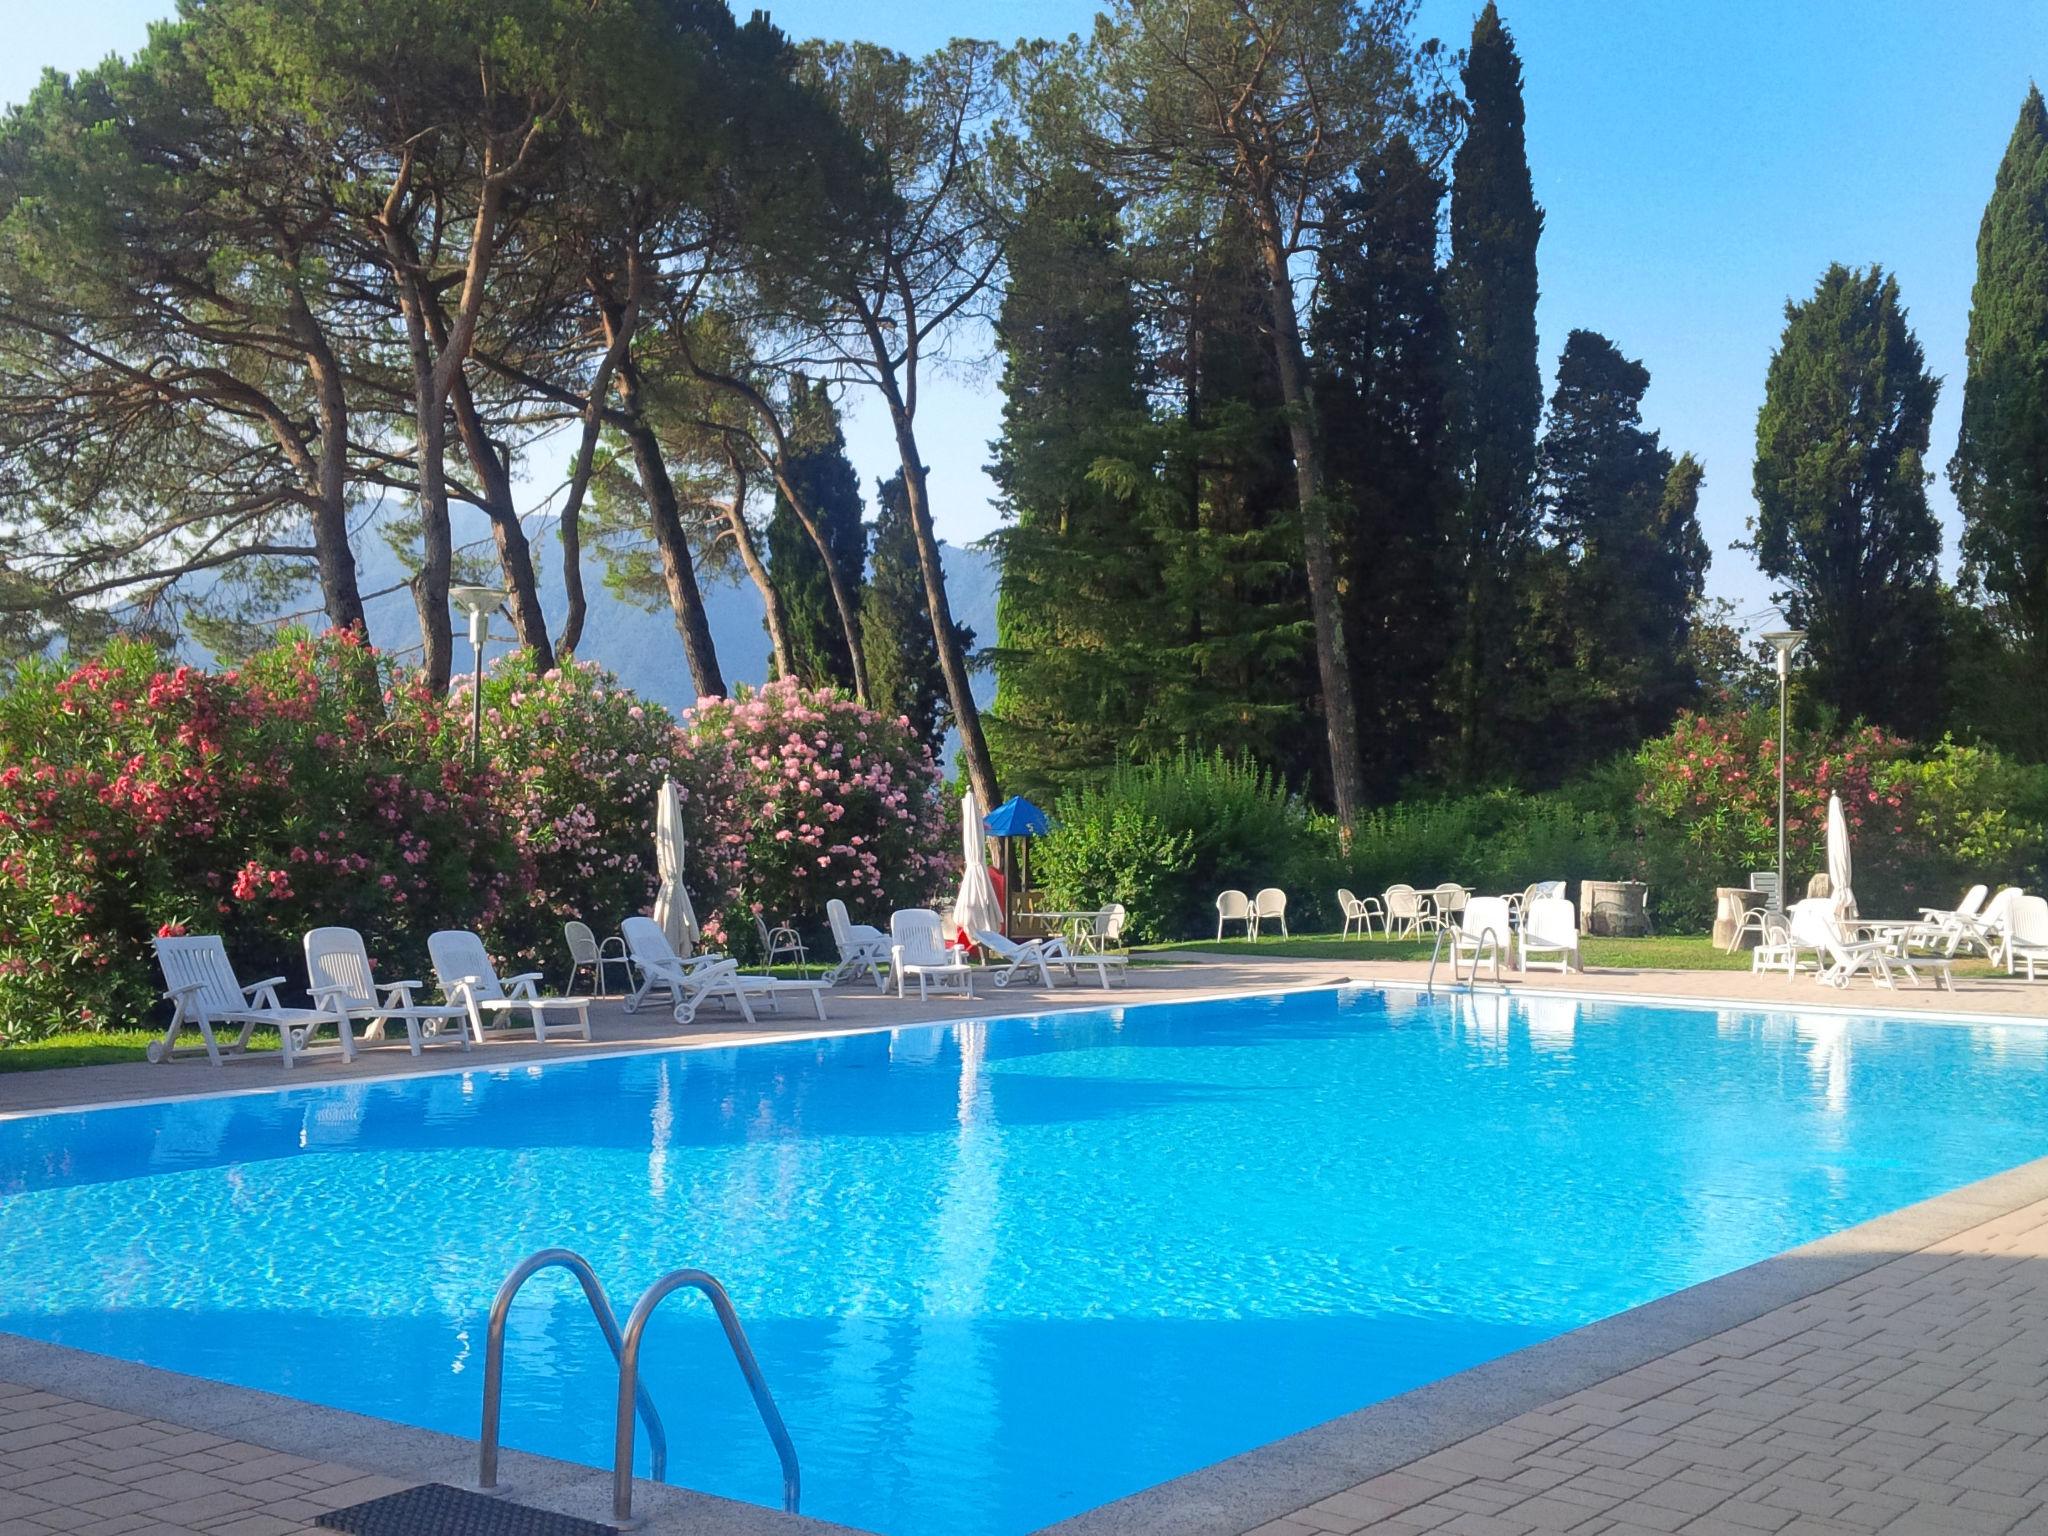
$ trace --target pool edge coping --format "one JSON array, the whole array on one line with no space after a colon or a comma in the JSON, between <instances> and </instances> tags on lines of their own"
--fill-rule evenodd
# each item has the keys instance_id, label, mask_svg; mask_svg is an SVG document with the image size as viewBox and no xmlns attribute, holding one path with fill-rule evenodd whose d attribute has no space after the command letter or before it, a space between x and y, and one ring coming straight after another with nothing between
<instances>
[{"instance_id":1,"label":"pool edge coping","mask_svg":"<svg viewBox=\"0 0 2048 1536\"><path fill-rule=\"evenodd\" d=\"M1046 1018L1118 1007L1143 1008L1290 996L1305 992L1368 988L1435 995L1436 991L1505 998L1548 996L1576 1001L1753 1013L1815 1013L1852 1018L1949 1025L2048 1028L2048 1016L1858 1006L1839 1000L1793 1003L1664 993L1610 992L1549 985L1521 991L1504 984L1448 983L1441 988L1405 978L1350 975L1265 987L1196 992L1188 996L1120 1003L1072 1001L1019 1012L893 1024L868 1024L691 1041L648 1042L551 1058L535 1057L488 1064L460 1063L411 1071L218 1088L193 1092L85 1101L62 1105L0 1110L0 1122L292 1091L321 1091L477 1073L503 1073L656 1054L752 1047Z\"/></svg>"},{"instance_id":2,"label":"pool edge coping","mask_svg":"<svg viewBox=\"0 0 2048 1536\"><path fill-rule=\"evenodd\" d=\"M1030 1536L1129 1536L1170 1530L1177 1536L1238 1536L1490 1430L1525 1413L1677 1352L2016 1211L2048 1201L2048 1156L1934 1196L1273 1441L1039 1528Z\"/></svg>"}]
</instances>

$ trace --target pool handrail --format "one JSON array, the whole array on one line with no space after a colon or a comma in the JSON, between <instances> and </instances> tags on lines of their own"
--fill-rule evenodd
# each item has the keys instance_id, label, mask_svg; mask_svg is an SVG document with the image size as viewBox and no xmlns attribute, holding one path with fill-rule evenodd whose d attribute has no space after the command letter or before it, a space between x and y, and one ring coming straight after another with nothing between
<instances>
[{"instance_id":1,"label":"pool handrail","mask_svg":"<svg viewBox=\"0 0 2048 1536\"><path fill-rule=\"evenodd\" d=\"M782 1473L785 1512L799 1513L800 1475L797 1453L726 1290L718 1280L700 1269L684 1268L661 1277L642 1295L627 1321L621 1355L615 1431L614 1522L626 1530L635 1524L632 1513L634 1428L634 1405L638 1391L638 1359L645 1328L660 1303L677 1289L694 1288L710 1301L777 1453Z\"/></svg>"},{"instance_id":2,"label":"pool handrail","mask_svg":"<svg viewBox=\"0 0 2048 1536\"><path fill-rule=\"evenodd\" d=\"M489 1316L485 1360L478 1488L488 1492L496 1487L503 1378L504 1332L510 1305L524 1283L540 1270L552 1267L567 1269L579 1282L616 1361L623 1367L623 1340L614 1311L590 1264L574 1251L556 1247L537 1251L511 1270L494 1299ZM665 1430L650 1395L642 1386L631 1395L648 1427L653 1479L665 1481L667 1449Z\"/></svg>"}]
</instances>

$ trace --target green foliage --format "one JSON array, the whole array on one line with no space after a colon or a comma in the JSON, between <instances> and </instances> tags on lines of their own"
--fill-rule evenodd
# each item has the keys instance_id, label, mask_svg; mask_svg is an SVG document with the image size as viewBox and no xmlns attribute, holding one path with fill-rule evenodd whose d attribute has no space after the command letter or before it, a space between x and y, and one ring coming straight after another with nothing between
<instances>
[{"instance_id":1,"label":"green foliage","mask_svg":"<svg viewBox=\"0 0 2048 1536\"><path fill-rule=\"evenodd\" d=\"M1270 771L1248 760L1229 758L1219 751L1206 756L1188 755L1119 768L1100 782L1060 796L1052 811L1053 830L1035 843L1031 862L1036 883L1061 908L1083 908L1119 900L1130 910L1132 934L1146 940L1194 936L1214 923L1214 896L1222 888L1285 884L1295 860L1310 854L1319 833L1306 808Z\"/></svg>"},{"instance_id":2,"label":"green foliage","mask_svg":"<svg viewBox=\"0 0 2048 1536\"><path fill-rule=\"evenodd\" d=\"M1534 561L1528 641L1511 665L1527 677L1516 690L1518 761L1523 782L1554 783L1662 731L1699 690L1690 655L1692 615L1703 594L1708 552L1696 519L1701 467L1690 456L1676 461L1640 419L1650 372L1597 333L1574 329L1565 342L1541 453L1543 502L1552 543ZM1558 732L1553 722L1569 718L1574 729Z\"/></svg>"},{"instance_id":3,"label":"green foliage","mask_svg":"<svg viewBox=\"0 0 2048 1536\"><path fill-rule=\"evenodd\" d=\"M940 750L952 718L902 474L898 473L878 486L869 578L860 603L863 645L868 660L871 704L880 714L901 716L935 756ZM973 632L955 623L954 638L963 653L973 645Z\"/></svg>"},{"instance_id":4,"label":"green foliage","mask_svg":"<svg viewBox=\"0 0 2048 1536\"><path fill-rule=\"evenodd\" d=\"M1046 795L1063 779L1098 771L1123 755L1139 732L1160 660L1150 615L1159 591L1161 552L1142 515L1093 471L1099 459L1127 454L1132 436L1148 424L1131 261L1123 247L1118 205L1098 180L1063 167L1029 196L1007 254L1010 280L995 333L1005 361L1003 429L991 468L1012 525L997 536L1002 572L994 662L999 692L985 723L1006 784L1023 794Z\"/></svg>"},{"instance_id":5,"label":"green foliage","mask_svg":"<svg viewBox=\"0 0 2048 1536\"><path fill-rule=\"evenodd\" d=\"M1960 439L1948 473L1964 518L1962 545L1966 580L1989 594L1993 625L2014 654L2013 684L2031 672L2037 695L2039 670L2048 659L2048 109L2038 88L2030 84L1980 226L1969 332ZM2037 728L2034 755L2048 758L2048 728Z\"/></svg>"},{"instance_id":6,"label":"green foliage","mask_svg":"<svg viewBox=\"0 0 2048 1536\"><path fill-rule=\"evenodd\" d=\"M1351 653L1361 659L1356 688L1363 779L1369 795L1389 796L1440 756L1447 723L1443 717L1444 636L1454 632L1460 606L1454 546L1459 492L1451 423L1457 346L1437 258L1444 179L1427 171L1411 141L1402 136L1359 172L1359 186L1338 202L1339 223L1321 245L1319 299L1312 323L1317 409L1323 426L1327 468L1340 506L1333 516Z\"/></svg>"},{"instance_id":7,"label":"green foliage","mask_svg":"<svg viewBox=\"0 0 2048 1536\"><path fill-rule=\"evenodd\" d=\"M790 448L783 470L820 526L846 587L857 592L867 563L867 535L858 478L847 456L839 415L824 381L811 382L798 375L791 381L788 413ZM784 496L778 491L764 538L772 577L785 605L791 649L799 680L809 687L853 688L853 671L844 631L821 554Z\"/></svg>"},{"instance_id":8,"label":"green foliage","mask_svg":"<svg viewBox=\"0 0 2048 1536\"><path fill-rule=\"evenodd\" d=\"M1488 0L1474 27L1463 71L1468 127L1453 162L1450 220L1450 301L1459 336L1458 434L1463 458L1464 499L1460 544L1464 607L1454 705L1463 775L1469 782L1490 770L1497 748L1487 716L1493 701L1485 680L1501 661L1501 637L1512 634L1519 566L1535 528L1536 434L1542 406L1542 377L1536 353L1537 249L1545 216L1535 201L1527 157L1521 62L1493 0Z\"/></svg>"},{"instance_id":9,"label":"green foliage","mask_svg":"<svg viewBox=\"0 0 2048 1536\"><path fill-rule=\"evenodd\" d=\"M1791 625L1806 630L1810 689L1844 719L1865 719L1908 732L1927 732L1942 720L1942 626L1937 571L1941 527L1927 503L1925 457L1939 387L1909 326L1895 278L1876 267L1856 272L1835 263L1823 274L1811 299L1787 305L1785 330L1770 365L1758 419L1753 550L1764 573L1783 584L1777 596Z\"/></svg>"}]
</instances>

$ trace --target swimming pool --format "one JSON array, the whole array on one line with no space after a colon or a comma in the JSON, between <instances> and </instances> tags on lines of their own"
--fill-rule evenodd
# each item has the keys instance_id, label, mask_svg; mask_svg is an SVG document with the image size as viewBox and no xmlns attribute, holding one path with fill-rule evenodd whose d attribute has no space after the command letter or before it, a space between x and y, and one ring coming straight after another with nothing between
<instances>
[{"instance_id":1,"label":"swimming pool","mask_svg":"<svg viewBox=\"0 0 2048 1536\"><path fill-rule=\"evenodd\" d=\"M0 1329L474 1437L487 1306L504 1272L533 1248L560 1243L588 1255L621 1311L663 1270L698 1263L727 1282L804 1460L805 1512L898 1536L1012 1535L2047 1152L2048 1030L1803 1015L1353 990L1095 1011L738 1048L623 1056L0 1121ZM707 1310L678 1296L649 1329L644 1370L669 1427L671 1481L772 1505L780 1498L775 1461ZM529 1284L507 1334L506 1443L606 1466L612 1367L573 1282L557 1273Z\"/></svg>"}]
</instances>

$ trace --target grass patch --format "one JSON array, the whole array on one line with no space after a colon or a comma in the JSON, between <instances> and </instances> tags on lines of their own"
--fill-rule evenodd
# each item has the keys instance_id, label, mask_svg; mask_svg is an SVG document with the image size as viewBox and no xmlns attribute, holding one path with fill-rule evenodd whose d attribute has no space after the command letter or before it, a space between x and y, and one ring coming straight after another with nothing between
<instances>
[{"instance_id":1,"label":"grass patch","mask_svg":"<svg viewBox=\"0 0 2048 1536\"><path fill-rule=\"evenodd\" d=\"M0 1073L145 1061L149 1044L161 1038L161 1031L125 1029L101 1032L67 1031L40 1040L0 1043ZM253 1053L279 1049L275 1031L258 1030L252 1034L249 1050ZM181 1033L180 1051L203 1046L195 1031ZM216 1037L225 1053L234 1035L229 1032Z\"/></svg>"},{"instance_id":2,"label":"grass patch","mask_svg":"<svg viewBox=\"0 0 2048 1536\"><path fill-rule=\"evenodd\" d=\"M1190 941L1158 947L1155 953L1185 950L1275 958L1358 961L1428 961L1435 938L1373 936L1344 938L1334 935L1306 935L1287 938L1266 935L1254 941L1238 939ZM1725 954L1705 934L1636 938L1582 937L1580 958L1587 966L1622 969L1666 969L1712 971L1748 971L1752 966L1748 951Z\"/></svg>"}]
</instances>

